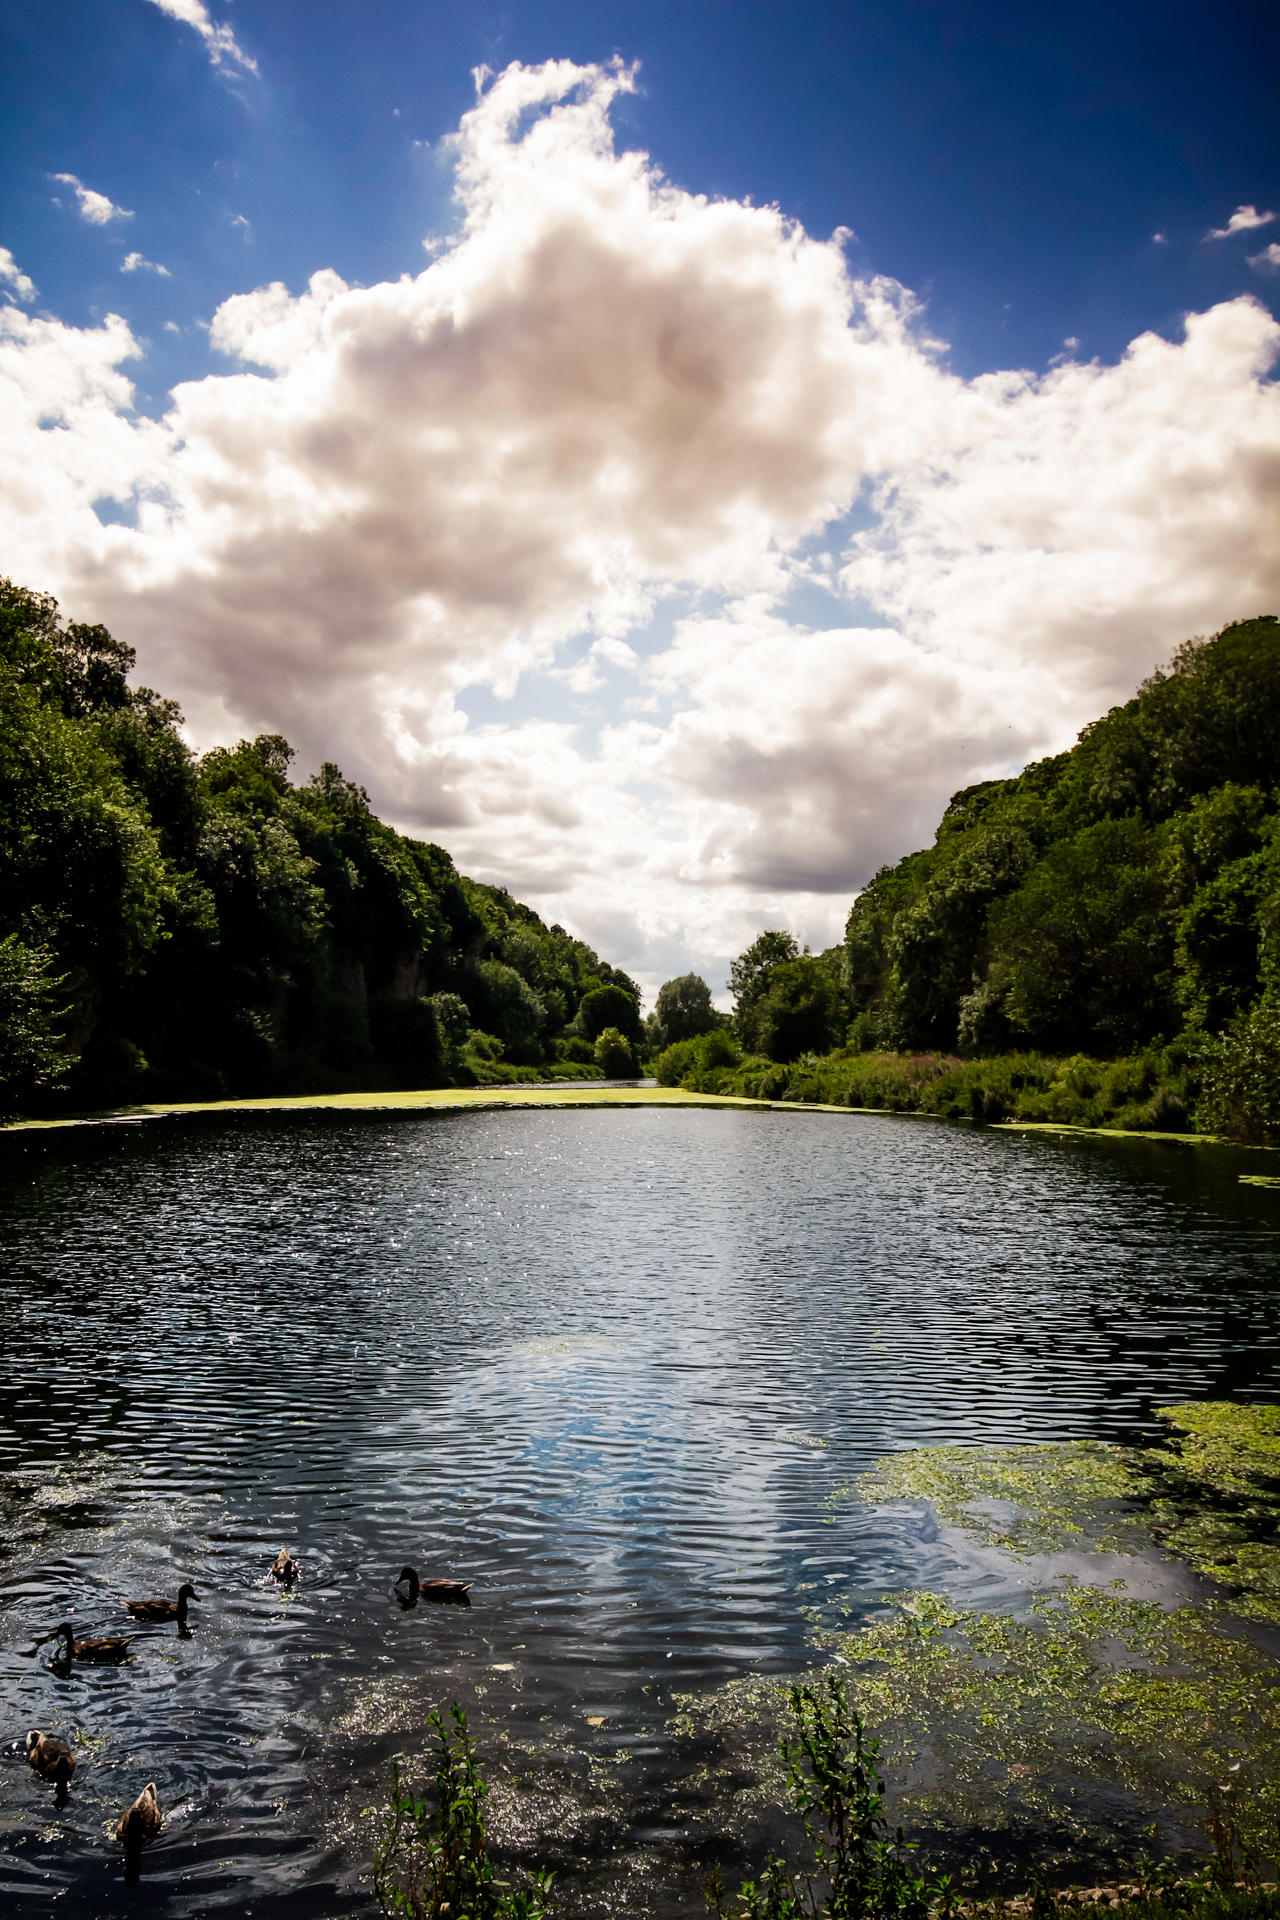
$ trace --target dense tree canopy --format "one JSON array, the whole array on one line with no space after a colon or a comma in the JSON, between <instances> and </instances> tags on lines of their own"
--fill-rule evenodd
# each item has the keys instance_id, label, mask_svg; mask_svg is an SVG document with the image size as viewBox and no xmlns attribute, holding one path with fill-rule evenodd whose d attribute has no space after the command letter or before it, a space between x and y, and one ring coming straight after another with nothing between
<instances>
[{"instance_id":1,"label":"dense tree canopy","mask_svg":"<svg viewBox=\"0 0 1280 1920\"><path fill-rule=\"evenodd\" d=\"M856 900L847 923L845 958L849 1009L880 1044L904 1049L937 1047L984 1053L1017 1045L1115 1055L1160 1035L1225 1029L1280 992L1280 623L1269 617L1235 623L1210 641L1190 641L1126 703L1087 728L1073 750L1029 767L1018 777L967 788L950 801L932 848L882 870Z\"/></svg>"},{"instance_id":2,"label":"dense tree canopy","mask_svg":"<svg viewBox=\"0 0 1280 1920\"><path fill-rule=\"evenodd\" d=\"M505 892L460 877L444 849L399 835L372 814L367 795L329 763L301 785L290 780L292 749L275 734L195 757L182 739L178 707L128 680L134 655L101 627L61 623L54 600L0 580L0 1105L29 1105L55 1097L85 1105L120 1099L435 1084L524 1067L589 1066L596 1036L608 1025L639 1038L636 983Z\"/></svg>"},{"instance_id":3,"label":"dense tree canopy","mask_svg":"<svg viewBox=\"0 0 1280 1920\"><path fill-rule=\"evenodd\" d=\"M722 1023L722 1018L713 1005L710 988L706 980L694 972L667 981L660 987L656 999L652 1040L659 1048L712 1031Z\"/></svg>"}]
</instances>

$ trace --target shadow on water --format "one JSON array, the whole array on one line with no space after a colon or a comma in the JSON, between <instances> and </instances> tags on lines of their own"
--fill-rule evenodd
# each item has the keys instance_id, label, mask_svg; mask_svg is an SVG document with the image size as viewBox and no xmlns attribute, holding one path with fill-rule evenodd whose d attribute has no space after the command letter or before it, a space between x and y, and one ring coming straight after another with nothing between
<instances>
[{"instance_id":1,"label":"shadow on water","mask_svg":"<svg viewBox=\"0 0 1280 1920\"><path fill-rule=\"evenodd\" d=\"M553 1854L584 1909L686 1911L710 1856L737 1848L733 1811L748 1780L710 1735L672 1730L679 1697L804 1667L816 1633L883 1616L885 1592L918 1587L999 1612L1026 1602L1028 1571L939 1527L928 1513L832 1502L833 1492L888 1453L918 1445L1150 1437L1157 1404L1204 1398L1280 1399L1280 1213L1274 1193L1239 1184L1252 1156L1144 1143L986 1133L879 1117L645 1109L430 1116L275 1116L26 1138L0 1155L0 1693L4 1742L38 1726L73 1742L81 1762L61 1813L15 1751L0 1753L0 1890L30 1914L109 1914L125 1899L114 1821L151 1778L168 1822L143 1862L141 1888L153 1913L333 1916L367 1910L361 1809L385 1798L391 1758L425 1751L428 1710L453 1698L468 1704L493 1786L494 1829L514 1848ZM31 1642L65 1617L83 1634L127 1631L126 1595L174 1595L186 1579L200 1591L186 1638L160 1627L118 1668L58 1670ZM398 1605L392 1582L401 1566L472 1583L469 1606ZM268 1573L282 1545L302 1560L302 1579L283 1588ZM743 1859L774 1817L762 1806L744 1824Z\"/></svg>"}]
</instances>

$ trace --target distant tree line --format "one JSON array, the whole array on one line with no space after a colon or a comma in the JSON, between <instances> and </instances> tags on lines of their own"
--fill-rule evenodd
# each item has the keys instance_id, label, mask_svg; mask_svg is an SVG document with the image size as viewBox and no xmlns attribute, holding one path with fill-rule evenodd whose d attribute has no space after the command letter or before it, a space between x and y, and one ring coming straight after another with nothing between
<instances>
[{"instance_id":1,"label":"distant tree line","mask_svg":"<svg viewBox=\"0 0 1280 1920\"><path fill-rule=\"evenodd\" d=\"M55 600L0 579L0 1108L92 1107L129 1100L440 1085L519 1077L634 1073L642 1033L635 981L501 890L462 877L443 848L399 834L374 816L366 794L330 763L301 785L290 781L291 748L278 734L195 756L184 742L176 703L128 682L135 654L100 626L62 622Z\"/></svg>"},{"instance_id":2,"label":"distant tree line","mask_svg":"<svg viewBox=\"0 0 1280 1920\"><path fill-rule=\"evenodd\" d=\"M1205 1067L1204 1119L1257 1137L1280 1127L1280 622L1266 616L1232 624L1211 640L1189 640L1133 697L1085 729L1075 747L1010 777L965 788L947 805L933 845L880 870L852 905L843 946L810 956L785 931L767 930L732 964L732 1031L715 1038L718 1021L704 1016L699 1040L686 1031L657 1034L675 1050L657 1065L660 1079L706 1083L745 1055L780 1063L833 1053L932 1053L962 1060L1023 1052L1112 1059L1155 1046L1173 1046Z\"/></svg>"}]
</instances>

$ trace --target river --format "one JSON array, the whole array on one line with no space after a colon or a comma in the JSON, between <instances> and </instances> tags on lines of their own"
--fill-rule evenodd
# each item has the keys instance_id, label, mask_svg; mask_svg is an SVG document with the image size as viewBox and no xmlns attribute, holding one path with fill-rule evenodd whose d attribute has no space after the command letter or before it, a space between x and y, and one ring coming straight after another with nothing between
<instances>
[{"instance_id":1,"label":"river","mask_svg":"<svg viewBox=\"0 0 1280 1920\"><path fill-rule=\"evenodd\" d=\"M425 1751L429 1708L465 1700L491 1769L496 1826L555 1861L581 1909L695 1911L698 1862L685 1809L692 1791L670 1724L673 1698L751 1672L793 1672L822 1610L874 1609L887 1589L930 1585L971 1604L1013 1605L1011 1575L922 1516L831 1500L833 1492L888 1451L921 1444L1150 1436L1155 1405L1205 1397L1280 1400L1280 1195L1238 1181L1259 1156L1142 1142L1052 1138L877 1116L699 1110L533 1111L494 1114L238 1120L9 1137L0 1156L0 1899L24 1915L266 1915L315 1920L368 1911L366 1806L385 1798L392 1756ZM124 1596L173 1594L189 1578L198 1590L187 1636L156 1628L122 1668L60 1670L35 1639L67 1617L79 1633L127 1631ZM107 1826L150 1778L170 1821L130 1891ZM20 1753L29 1725L73 1736L83 1760L61 1812ZM403 1565L472 1582L470 1608L398 1605L391 1583ZM304 1562L299 1588L282 1595L266 1568L284 1543Z\"/></svg>"}]
</instances>

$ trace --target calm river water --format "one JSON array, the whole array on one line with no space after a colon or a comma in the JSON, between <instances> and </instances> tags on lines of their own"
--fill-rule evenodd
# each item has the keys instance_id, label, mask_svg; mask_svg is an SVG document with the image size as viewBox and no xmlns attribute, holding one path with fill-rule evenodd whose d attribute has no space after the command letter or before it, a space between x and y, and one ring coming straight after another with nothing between
<instances>
[{"instance_id":1,"label":"calm river water","mask_svg":"<svg viewBox=\"0 0 1280 1920\"><path fill-rule=\"evenodd\" d=\"M980 1132L885 1117L643 1109L147 1126L5 1144L0 1169L0 1904L19 1915L336 1916L369 1911L360 1809L384 1796L393 1755L423 1751L429 1708L467 1701L495 1783L495 1824L557 1859L581 1907L698 1911L690 1766L669 1726L674 1694L804 1663L807 1608L871 1608L889 1588L941 1586L965 1601L1012 1605L1011 1574L938 1532L927 1516L831 1502L832 1491L887 1451L916 1444L1149 1435L1154 1404L1202 1396L1280 1399L1280 1195L1237 1182L1250 1158L1221 1151ZM124 1631L123 1597L173 1594L186 1578L199 1589L188 1638L157 1628L124 1668L56 1671L34 1639L67 1617L79 1633ZM108 1826L149 1778L171 1819L128 1890ZM31 1725L73 1736L83 1758L63 1812L12 1747ZM474 1581L471 1609L399 1606L390 1588L402 1564ZM304 1560L303 1584L285 1597L264 1576L285 1542Z\"/></svg>"}]
</instances>

